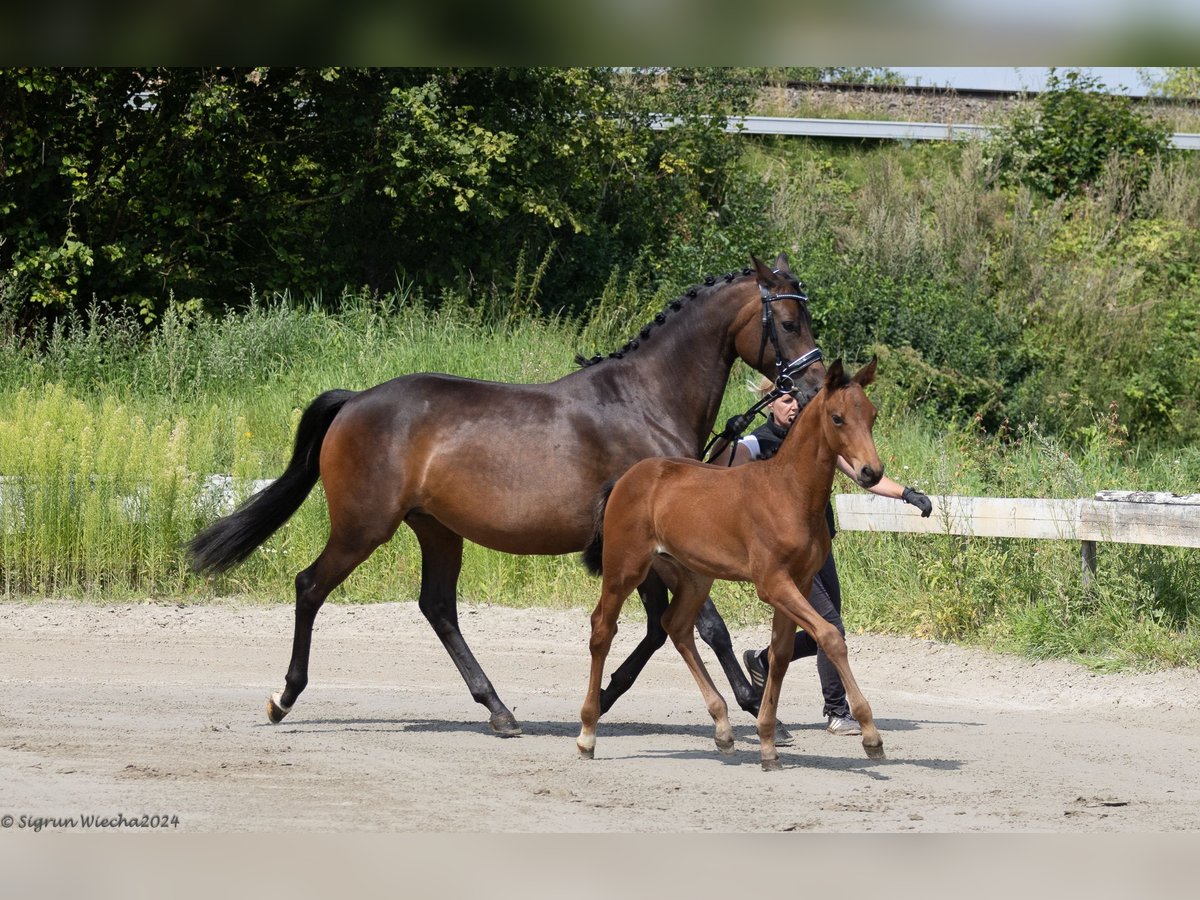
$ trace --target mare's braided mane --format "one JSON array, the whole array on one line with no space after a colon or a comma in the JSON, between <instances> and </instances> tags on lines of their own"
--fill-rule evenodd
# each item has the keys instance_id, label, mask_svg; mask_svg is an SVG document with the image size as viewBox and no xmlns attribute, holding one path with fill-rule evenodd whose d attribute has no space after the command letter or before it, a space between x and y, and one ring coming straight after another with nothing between
<instances>
[{"instance_id":1,"label":"mare's braided mane","mask_svg":"<svg viewBox=\"0 0 1200 900\"><path fill-rule=\"evenodd\" d=\"M590 358L576 354L575 361L581 367L593 366L607 359L622 359L625 354L637 350L641 343L651 337L655 329L665 323L670 313L679 311L687 301L697 298L702 286L697 285L690 288L683 294L669 302L652 320L641 328L637 337L631 339L621 348L606 355L596 355ZM705 277L702 287L711 287L716 284L718 277L710 275ZM730 272L720 278L726 283L730 283L738 276L738 272ZM751 274L752 270L748 266L739 273L744 276Z\"/></svg>"}]
</instances>

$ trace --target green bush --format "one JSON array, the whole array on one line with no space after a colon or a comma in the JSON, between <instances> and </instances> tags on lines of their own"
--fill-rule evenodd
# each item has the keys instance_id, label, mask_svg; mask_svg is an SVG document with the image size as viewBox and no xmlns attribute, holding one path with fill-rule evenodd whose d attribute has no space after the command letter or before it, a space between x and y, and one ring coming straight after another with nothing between
<instances>
[{"instance_id":1,"label":"green bush","mask_svg":"<svg viewBox=\"0 0 1200 900\"><path fill-rule=\"evenodd\" d=\"M1061 76L1052 69L1045 89L1030 107L1021 109L996 141L1005 178L1026 183L1048 196L1073 195L1096 181L1113 156L1131 164L1138 186L1145 186L1153 160L1168 149L1168 129L1135 109L1130 98L1104 93L1098 77L1073 69Z\"/></svg>"}]
</instances>

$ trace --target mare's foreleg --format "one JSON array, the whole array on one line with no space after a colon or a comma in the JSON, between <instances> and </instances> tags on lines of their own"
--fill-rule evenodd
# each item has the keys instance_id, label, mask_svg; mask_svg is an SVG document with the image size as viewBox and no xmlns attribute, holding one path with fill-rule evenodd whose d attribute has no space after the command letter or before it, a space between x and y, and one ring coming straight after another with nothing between
<instances>
[{"instance_id":1,"label":"mare's foreleg","mask_svg":"<svg viewBox=\"0 0 1200 900\"><path fill-rule=\"evenodd\" d=\"M707 600L707 594L713 580L690 574L680 577L675 595L663 620L663 625L698 685L707 708L714 722L716 747L724 756L734 753L734 740L726 703L713 682L698 652L695 639L697 617L701 607Z\"/></svg>"},{"instance_id":2,"label":"mare's foreleg","mask_svg":"<svg viewBox=\"0 0 1200 900\"><path fill-rule=\"evenodd\" d=\"M410 517L408 522L417 536L422 553L422 571L419 607L452 659L475 701L486 707L490 713L489 724L494 732L503 737L519 736L522 732L512 713L501 700L467 644L461 632L457 615L457 584L462 565L463 539L430 516L419 515Z\"/></svg>"},{"instance_id":3,"label":"mare's foreleg","mask_svg":"<svg viewBox=\"0 0 1200 900\"><path fill-rule=\"evenodd\" d=\"M610 677L609 685L600 692L600 714L607 712L616 700L631 687L653 654L666 642L667 633L662 626L662 618L668 607L667 587L655 571L651 570L637 589L646 612L647 629L646 634L626 660L621 663Z\"/></svg>"},{"instance_id":4,"label":"mare's foreleg","mask_svg":"<svg viewBox=\"0 0 1200 900\"><path fill-rule=\"evenodd\" d=\"M736 657L728 629L710 597L706 597L701 607L696 624L696 628L701 638L712 649L730 684L739 707L754 717L759 713L761 696L750 683Z\"/></svg>"}]
</instances>

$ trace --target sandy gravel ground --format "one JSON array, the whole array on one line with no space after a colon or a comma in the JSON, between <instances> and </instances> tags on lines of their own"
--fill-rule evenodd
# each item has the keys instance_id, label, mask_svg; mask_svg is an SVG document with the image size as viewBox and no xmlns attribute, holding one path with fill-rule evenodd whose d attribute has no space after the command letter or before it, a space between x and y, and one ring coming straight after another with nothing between
<instances>
[{"instance_id":1,"label":"sandy gravel ground","mask_svg":"<svg viewBox=\"0 0 1200 900\"><path fill-rule=\"evenodd\" d=\"M870 762L857 738L835 737L821 730L819 688L811 661L791 667L780 711L798 739L781 753L783 772L761 772L753 721L734 709L737 753L725 758L715 752L711 723L683 663L669 646L656 656L637 685L601 721L595 761L577 760L574 744L587 667L587 613L463 605L460 618L469 643L526 732L516 739L495 738L415 604L327 604L318 618L309 688L281 726L266 723L264 699L282 685L291 643L291 606L113 604L0 603L0 815L12 830L80 830L82 816L168 821L177 831L464 832L1200 832L1200 673L1188 670L1136 675L1094 675L1067 662L1037 663L937 643L873 635L851 635L851 660L883 733L888 758ZM623 658L643 626L626 617L612 658ZM759 646L763 633L736 632L735 647Z\"/></svg>"}]
</instances>

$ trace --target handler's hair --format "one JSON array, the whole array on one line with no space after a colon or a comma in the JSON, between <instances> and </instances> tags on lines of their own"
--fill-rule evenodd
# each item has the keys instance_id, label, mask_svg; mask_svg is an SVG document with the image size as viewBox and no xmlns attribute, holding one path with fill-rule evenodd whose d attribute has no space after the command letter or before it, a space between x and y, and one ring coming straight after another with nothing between
<instances>
[{"instance_id":1,"label":"handler's hair","mask_svg":"<svg viewBox=\"0 0 1200 900\"><path fill-rule=\"evenodd\" d=\"M746 385L747 390L754 394L759 398L765 397L775 386L774 382L768 378L760 375L757 380L747 380Z\"/></svg>"}]
</instances>

